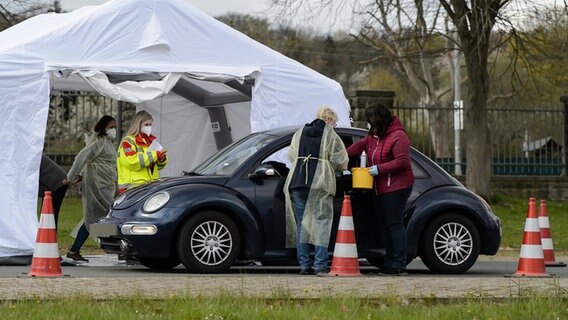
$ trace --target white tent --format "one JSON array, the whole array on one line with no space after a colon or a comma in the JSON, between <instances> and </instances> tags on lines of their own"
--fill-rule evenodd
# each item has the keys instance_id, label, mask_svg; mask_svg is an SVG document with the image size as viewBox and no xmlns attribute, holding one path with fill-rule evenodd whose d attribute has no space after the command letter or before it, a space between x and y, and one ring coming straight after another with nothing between
<instances>
[{"instance_id":1,"label":"white tent","mask_svg":"<svg viewBox=\"0 0 568 320\"><path fill-rule=\"evenodd\" d=\"M37 211L38 173L47 121L50 92L57 90L72 90L87 84L88 74L127 79L159 74L159 78L173 74L174 93L162 97L142 98L138 107L148 109L154 115L161 143L171 151L172 175L179 174L189 161L195 162L216 150L212 137L222 124L211 120L212 111L202 106L236 106L226 109L226 125L231 127L232 140L248 133L274 127L304 123L313 119L316 109L322 105L331 106L339 113L340 125L349 125L349 107L339 84L230 28L181 0L115 0L99 6L86 7L66 14L45 14L31 18L0 33L0 128L3 149L0 155L0 258L27 256L33 254L38 223Z\"/></svg>"}]
</instances>

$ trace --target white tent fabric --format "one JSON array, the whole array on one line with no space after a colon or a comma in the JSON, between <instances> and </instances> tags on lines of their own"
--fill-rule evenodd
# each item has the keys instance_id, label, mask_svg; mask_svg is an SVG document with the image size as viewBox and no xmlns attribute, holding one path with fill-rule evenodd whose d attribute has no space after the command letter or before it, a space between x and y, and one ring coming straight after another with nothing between
<instances>
[{"instance_id":1,"label":"white tent fabric","mask_svg":"<svg viewBox=\"0 0 568 320\"><path fill-rule=\"evenodd\" d=\"M45 134L49 103L51 73L67 70L96 70L101 72L130 74L151 72L164 73L222 74L240 78L253 77L255 81L250 106L250 116L246 129L234 128L235 135L281 126L302 124L311 120L319 106L326 105L334 108L339 114L339 124L349 126L349 107L339 84L247 37L193 7L184 0L114 0L99 6L85 7L70 13L41 15L29 19L0 33L0 132L3 139L3 150L0 155L0 257L32 255L37 227L37 210L38 172ZM194 130L192 135L200 144L199 134L204 132L191 127L200 123L206 123L204 111L194 107L177 111L190 118L185 122L186 130ZM168 116L176 111L167 109L162 100L162 115ZM175 141L175 137L167 137L168 133L162 139L163 144ZM175 146L171 144L172 157L184 157L176 154ZM234 116L232 121L239 122L243 114ZM60 83L57 89L64 90L66 86ZM70 82L69 89L77 82Z\"/></svg>"},{"instance_id":2,"label":"white tent fabric","mask_svg":"<svg viewBox=\"0 0 568 320\"><path fill-rule=\"evenodd\" d=\"M207 110L175 94L171 94L138 105L136 110L147 110L154 118L152 129L162 146L168 149L168 166L159 172L161 177L170 176L180 176L183 171L190 171L210 156L217 151ZM231 132L232 140L236 141L250 133L250 110L247 103L226 104L227 117L232 129ZM192 119L191 125L188 125L188 119Z\"/></svg>"},{"instance_id":3,"label":"white tent fabric","mask_svg":"<svg viewBox=\"0 0 568 320\"><path fill-rule=\"evenodd\" d=\"M80 70L79 75L85 80L97 91L103 95L118 100L134 103L135 104L154 99L168 93L181 77L181 73L170 73L164 76L161 80L153 81L126 81L116 84L112 84L105 73L99 71L93 70L86 71Z\"/></svg>"}]
</instances>

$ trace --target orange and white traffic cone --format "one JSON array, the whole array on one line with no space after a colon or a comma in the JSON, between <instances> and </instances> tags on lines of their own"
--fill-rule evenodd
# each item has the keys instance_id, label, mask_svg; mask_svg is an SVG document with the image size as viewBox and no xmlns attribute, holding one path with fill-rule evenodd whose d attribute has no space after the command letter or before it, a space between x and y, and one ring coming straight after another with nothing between
<instances>
[{"instance_id":1,"label":"orange and white traffic cone","mask_svg":"<svg viewBox=\"0 0 568 320\"><path fill-rule=\"evenodd\" d=\"M350 196L346 194L344 197L340 219L337 234L331 268L331 269L327 276L362 276L359 269L359 263L354 226Z\"/></svg>"},{"instance_id":2,"label":"orange and white traffic cone","mask_svg":"<svg viewBox=\"0 0 568 320\"><path fill-rule=\"evenodd\" d=\"M44 197L41 211L39 227L37 232L36 243L31 265L31 269L27 276L38 277L58 277L63 276L61 268L60 258L57 240L57 236L51 193L50 191L46 191Z\"/></svg>"},{"instance_id":3,"label":"orange and white traffic cone","mask_svg":"<svg viewBox=\"0 0 568 320\"><path fill-rule=\"evenodd\" d=\"M521 247L518 265L517 272L513 274L506 274L505 277L551 277L551 275L547 274L545 268L544 259L540 235L540 230L536 210L536 202L535 198L530 198L524 230L523 239Z\"/></svg>"},{"instance_id":4,"label":"orange and white traffic cone","mask_svg":"<svg viewBox=\"0 0 568 320\"><path fill-rule=\"evenodd\" d=\"M540 230L540 234L542 245L544 257L545 266L550 267L564 267L567 265L563 262L557 262L555 258L549 220L548 215L546 200L541 200L538 219Z\"/></svg>"}]
</instances>

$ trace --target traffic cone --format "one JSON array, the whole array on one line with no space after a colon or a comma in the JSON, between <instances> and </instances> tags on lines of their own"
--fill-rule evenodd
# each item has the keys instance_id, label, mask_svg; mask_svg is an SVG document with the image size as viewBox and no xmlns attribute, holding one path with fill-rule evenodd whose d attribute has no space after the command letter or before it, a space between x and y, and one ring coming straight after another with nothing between
<instances>
[{"instance_id":1,"label":"traffic cone","mask_svg":"<svg viewBox=\"0 0 568 320\"><path fill-rule=\"evenodd\" d=\"M344 197L341 214L339 222L331 269L327 276L362 276L359 269L359 264L353 220L350 196L345 193Z\"/></svg>"},{"instance_id":2,"label":"traffic cone","mask_svg":"<svg viewBox=\"0 0 568 320\"><path fill-rule=\"evenodd\" d=\"M540 230L536 210L536 202L535 198L530 198L524 230L523 239L521 247L518 265L517 272L513 274L506 274L505 277L551 277L551 275L547 274L545 268L544 259L540 235Z\"/></svg>"},{"instance_id":3,"label":"traffic cone","mask_svg":"<svg viewBox=\"0 0 568 320\"><path fill-rule=\"evenodd\" d=\"M562 262L556 262L553 246L553 244L548 216L546 200L541 200L538 219L540 230L540 234L542 245L544 257L545 266L550 267L565 267L566 264Z\"/></svg>"},{"instance_id":4,"label":"traffic cone","mask_svg":"<svg viewBox=\"0 0 568 320\"><path fill-rule=\"evenodd\" d=\"M63 276L61 268L60 258L57 240L57 235L55 223L51 193L50 191L46 191L43 200L38 231L36 237L36 244L31 265L31 269L27 276L38 277L58 277Z\"/></svg>"}]
</instances>

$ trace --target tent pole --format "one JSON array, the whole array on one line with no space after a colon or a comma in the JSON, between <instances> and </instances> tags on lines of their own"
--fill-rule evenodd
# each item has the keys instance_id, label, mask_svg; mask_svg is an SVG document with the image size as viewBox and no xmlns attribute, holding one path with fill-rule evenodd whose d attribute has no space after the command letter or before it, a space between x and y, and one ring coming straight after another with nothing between
<instances>
[{"instance_id":1,"label":"tent pole","mask_svg":"<svg viewBox=\"0 0 568 320\"><path fill-rule=\"evenodd\" d=\"M211 127L213 131L216 144L218 150L219 150L233 142L232 140L231 129L228 123L224 106L217 107L211 107L205 108L208 110L209 116L211 123Z\"/></svg>"}]
</instances>

